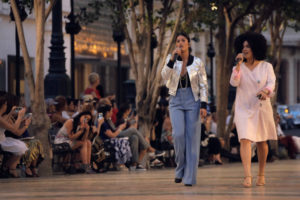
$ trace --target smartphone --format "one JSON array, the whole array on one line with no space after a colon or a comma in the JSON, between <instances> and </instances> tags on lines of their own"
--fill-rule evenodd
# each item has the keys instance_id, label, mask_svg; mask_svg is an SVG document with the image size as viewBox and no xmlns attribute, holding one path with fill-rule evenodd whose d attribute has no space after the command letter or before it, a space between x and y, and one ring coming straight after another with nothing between
<instances>
[{"instance_id":1,"label":"smartphone","mask_svg":"<svg viewBox=\"0 0 300 200\"><path fill-rule=\"evenodd\" d=\"M13 110L17 113L24 108L22 107L17 107Z\"/></svg>"},{"instance_id":2,"label":"smartphone","mask_svg":"<svg viewBox=\"0 0 300 200\"><path fill-rule=\"evenodd\" d=\"M26 114L25 114L24 118L26 119L31 117L32 115L32 113L28 113Z\"/></svg>"},{"instance_id":3,"label":"smartphone","mask_svg":"<svg viewBox=\"0 0 300 200\"><path fill-rule=\"evenodd\" d=\"M99 113L98 115L98 119L102 119L103 117L103 113Z\"/></svg>"},{"instance_id":4,"label":"smartphone","mask_svg":"<svg viewBox=\"0 0 300 200\"><path fill-rule=\"evenodd\" d=\"M88 122L87 117L86 119L85 117L83 122L86 123Z\"/></svg>"}]
</instances>

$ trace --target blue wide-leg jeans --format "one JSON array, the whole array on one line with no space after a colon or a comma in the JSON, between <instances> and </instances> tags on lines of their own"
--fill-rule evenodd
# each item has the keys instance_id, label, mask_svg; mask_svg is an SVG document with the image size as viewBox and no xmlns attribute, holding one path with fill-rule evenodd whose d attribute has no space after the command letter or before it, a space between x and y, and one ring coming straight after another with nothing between
<instances>
[{"instance_id":1,"label":"blue wide-leg jeans","mask_svg":"<svg viewBox=\"0 0 300 200\"><path fill-rule=\"evenodd\" d=\"M191 87L187 88L178 88L176 96L170 96L170 103L169 107L170 111L170 116L173 130L172 135L174 140L175 156L175 161L177 165L175 172L175 178L182 178L184 184L196 184L197 171L199 159L200 143L200 136L201 134L199 112L200 110L200 100L195 101Z\"/></svg>"}]
</instances>

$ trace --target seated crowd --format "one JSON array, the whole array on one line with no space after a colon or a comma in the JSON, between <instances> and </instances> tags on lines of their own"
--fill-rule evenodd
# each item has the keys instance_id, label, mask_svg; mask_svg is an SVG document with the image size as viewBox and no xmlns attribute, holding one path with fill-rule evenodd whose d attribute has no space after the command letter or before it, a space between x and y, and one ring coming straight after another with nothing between
<instances>
[{"instance_id":1,"label":"seated crowd","mask_svg":"<svg viewBox=\"0 0 300 200\"><path fill-rule=\"evenodd\" d=\"M118 109L113 96L102 98L96 88L99 83L99 76L95 73L89 74L90 85L81 101L67 99L61 95L52 100L48 99L48 112L52 125L58 129L54 142L55 145L64 143L68 143L72 151L78 149L80 153L80 158L81 166L76 166L76 171L85 171L89 172L92 169L97 169L96 165L100 163L91 162L92 148L93 144L99 145L95 140L102 140L105 144L109 144L113 146L115 162L110 167L117 171L123 164L131 170L146 170L145 165L145 161L149 157L158 164L162 165L162 162L154 158L161 156L165 153L158 151L152 147L147 139L138 129L137 125L138 123L136 115L132 112L130 104L124 102Z\"/></svg>"}]
</instances>

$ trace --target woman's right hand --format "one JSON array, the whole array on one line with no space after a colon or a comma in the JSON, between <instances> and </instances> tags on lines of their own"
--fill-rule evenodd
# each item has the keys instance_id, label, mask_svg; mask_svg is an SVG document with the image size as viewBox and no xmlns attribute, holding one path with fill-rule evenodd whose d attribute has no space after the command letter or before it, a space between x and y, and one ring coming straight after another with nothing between
<instances>
[{"instance_id":1,"label":"woman's right hand","mask_svg":"<svg viewBox=\"0 0 300 200\"><path fill-rule=\"evenodd\" d=\"M235 59L237 62L236 66L236 70L239 71L240 70L240 66L242 63L244 59L243 53L239 53L239 55L238 53Z\"/></svg>"},{"instance_id":2,"label":"woman's right hand","mask_svg":"<svg viewBox=\"0 0 300 200\"><path fill-rule=\"evenodd\" d=\"M121 124L120 123L119 128L121 131L125 129L126 127L126 123L122 123L124 124Z\"/></svg>"},{"instance_id":3,"label":"woman's right hand","mask_svg":"<svg viewBox=\"0 0 300 200\"><path fill-rule=\"evenodd\" d=\"M171 60L174 61L175 61L175 54L178 54L176 55L181 56L181 49L178 47L177 47L173 50L172 55L172 56Z\"/></svg>"}]
</instances>

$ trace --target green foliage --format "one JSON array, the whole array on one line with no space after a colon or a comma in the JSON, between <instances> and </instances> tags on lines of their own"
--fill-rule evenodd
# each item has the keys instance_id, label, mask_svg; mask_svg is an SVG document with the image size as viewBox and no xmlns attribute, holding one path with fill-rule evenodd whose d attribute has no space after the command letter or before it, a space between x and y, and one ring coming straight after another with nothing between
<instances>
[{"instance_id":1,"label":"green foliage","mask_svg":"<svg viewBox=\"0 0 300 200\"><path fill-rule=\"evenodd\" d=\"M19 2L16 1L20 7L24 7L26 11L27 12L31 14L33 9L33 4L34 6L33 0L19 0ZM10 0L2 0L2 2L7 3L11 4L10 3Z\"/></svg>"},{"instance_id":2,"label":"green foliage","mask_svg":"<svg viewBox=\"0 0 300 200\"><path fill-rule=\"evenodd\" d=\"M76 18L79 22L80 23L86 25L94 22L98 20L101 15L100 11L104 6L103 1L99 0L90 0L86 5L88 5L84 7L80 7L80 13L78 14L76 14Z\"/></svg>"}]
</instances>

